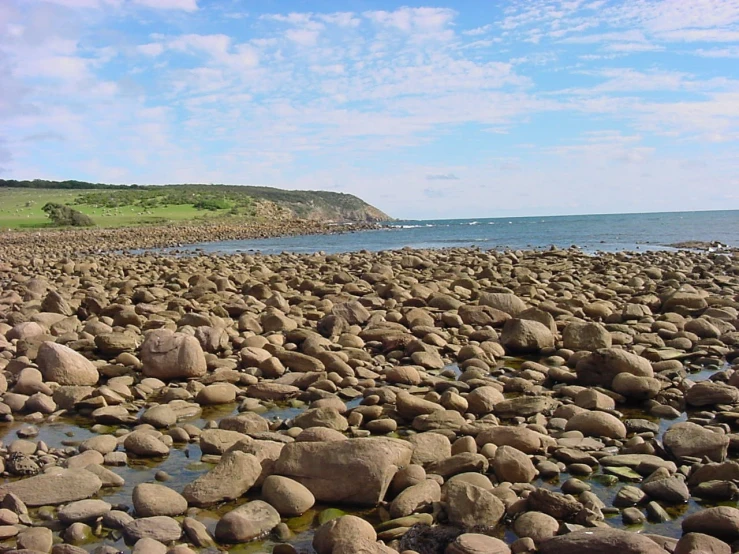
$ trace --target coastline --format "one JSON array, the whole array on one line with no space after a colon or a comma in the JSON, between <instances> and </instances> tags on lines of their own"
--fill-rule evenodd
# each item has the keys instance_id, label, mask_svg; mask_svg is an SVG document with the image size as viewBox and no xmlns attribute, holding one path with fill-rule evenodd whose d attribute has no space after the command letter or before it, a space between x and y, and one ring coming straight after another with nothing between
<instances>
[{"instance_id":1,"label":"coastline","mask_svg":"<svg viewBox=\"0 0 739 554\"><path fill-rule=\"evenodd\" d=\"M281 221L248 221L241 223L228 222L166 225L105 228L76 228L6 231L0 233L0 259L30 247L40 255L80 255L96 253L100 254L120 251L170 248L188 244L196 244L229 240L243 240L302 235L337 234L379 228L377 223L352 222L336 224L311 220L288 219Z\"/></svg>"}]
</instances>

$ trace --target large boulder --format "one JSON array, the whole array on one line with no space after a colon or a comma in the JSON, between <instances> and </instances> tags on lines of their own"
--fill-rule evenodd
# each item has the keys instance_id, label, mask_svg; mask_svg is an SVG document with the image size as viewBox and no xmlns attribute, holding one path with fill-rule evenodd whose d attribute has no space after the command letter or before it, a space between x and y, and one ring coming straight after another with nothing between
<instances>
[{"instance_id":1,"label":"large boulder","mask_svg":"<svg viewBox=\"0 0 739 554\"><path fill-rule=\"evenodd\" d=\"M224 454L217 465L210 471L200 476L184 487L183 495L189 505L198 506L207 506L238 498L255 484L261 473L262 467L258 459L253 455L238 451L231 451Z\"/></svg>"},{"instance_id":2,"label":"large boulder","mask_svg":"<svg viewBox=\"0 0 739 554\"><path fill-rule=\"evenodd\" d=\"M499 482L524 483L529 483L536 477L537 472L531 460L526 454L511 446L504 445L499 447L496 452L492 465L495 474Z\"/></svg>"},{"instance_id":3,"label":"large boulder","mask_svg":"<svg viewBox=\"0 0 739 554\"><path fill-rule=\"evenodd\" d=\"M502 501L495 496L491 491L464 481L451 481L445 485L444 489L447 505L447 512L450 523L469 529L479 526L494 527L499 523L505 513L505 507Z\"/></svg>"},{"instance_id":4,"label":"large boulder","mask_svg":"<svg viewBox=\"0 0 739 554\"><path fill-rule=\"evenodd\" d=\"M216 525L215 534L217 542L231 544L248 542L264 536L280 523L280 514L270 504L257 500L242 505L223 516Z\"/></svg>"},{"instance_id":5,"label":"large boulder","mask_svg":"<svg viewBox=\"0 0 739 554\"><path fill-rule=\"evenodd\" d=\"M157 329L148 333L141 347L142 370L145 376L164 380L202 377L207 371L205 356L200 344L195 337L179 333L175 333L166 329Z\"/></svg>"},{"instance_id":6,"label":"large boulder","mask_svg":"<svg viewBox=\"0 0 739 554\"><path fill-rule=\"evenodd\" d=\"M405 441L386 438L358 438L344 441L316 442L296 442L285 445L274 467L274 474L290 477L306 486L319 502L352 504L374 506L382 500L393 477L399 468L409 464L413 450L412 445Z\"/></svg>"},{"instance_id":7,"label":"large boulder","mask_svg":"<svg viewBox=\"0 0 739 554\"><path fill-rule=\"evenodd\" d=\"M726 457L730 440L729 436L717 433L691 422L681 422L673 425L666 431L663 437L664 448L675 457L679 459L685 456L703 458L704 456L715 462L722 462Z\"/></svg>"},{"instance_id":8,"label":"large boulder","mask_svg":"<svg viewBox=\"0 0 739 554\"><path fill-rule=\"evenodd\" d=\"M646 536L632 532L614 529L597 528L578 531L564 535L554 537L543 542L539 546L539 554L667 554L666 550L661 547L655 542Z\"/></svg>"},{"instance_id":9,"label":"large boulder","mask_svg":"<svg viewBox=\"0 0 739 554\"><path fill-rule=\"evenodd\" d=\"M606 412L594 411L584 411L573 416L568 420L564 430L569 431L581 431L585 436L603 437L615 439L622 439L626 437L627 431L624 423L614 416Z\"/></svg>"},{"instance_id":10,"label":"large boulder","mask_svg":"<svg viewBox=\"0 0 739 554\"><path fill-rule=\"evenodd\" d=\"M69 469L41 474L29 478L5 484L0 487L0 498L4 498L9 493L13 493L23 501L27 506L32 507L48 505L58 505L89 498L99 491L102 486L102 481L94 474L83 469Z\"/></svg>"},{"instance_id":11,"label":"large boulder","mask_svg":"<svg viewBox=\"0 0 739 554\"><path fill-rule=\"evenodd\" d=\"M324 524L316 530L312 543L313 547L318 554L332 554L336 552L356 552L356 543L373 543L377 538L376 532L371 524L362 518L350 515L346 515L332 520Z\"/></svg>"},{"instance_id":12,"label":"large boulder","mask_svg":"<svg viewBox=\"0 0 739 554\"><path fill-rule=\"evenodd\" d=\"M735 541L739 539L739 509L727 506L720 506L702 510L686 517L682 523L682 528L684 533L702 533L708 535L730 542Z\"/></svg>"},{"instance_id":13,"label":"large boulder","mask_svg":"<svg viewBox=\"0 0 739 554\"><path fill-rule=\"evenodd\" d=\"M49 341L45 341L39 348L36 361L45 381L55 382L61 385L91 386L97 384L99 377L99 373L93 363L77 352L66 346Z\"/></svg>"},{"instance_id":14,"label":"large boulder","mask_svg":"<svg viewBox=\"0 0 739 554\"><path fill-rule=\"evenodd\" d=\"M527 305L522 299L515 295L510 293L486 293L481 293L478 303L483 306L487 306L506 313L513 317L517 317L522 312L527 309Z\"/></svg>"},{"instance_id":15,"label":"large boulder","mask_svg":"<svg viewBox=\"0 0 739 554\"><path fill-rule=\"evenodd\" d=\"M262 488L262 497L279 512L281 516L290 517L301 515L309 509L315 504L315 499L311 492L303 485L291 479L282 476L270 475L264 481Z\"/></svg>"},{"instance_id":16,"label":"large boulder","mask_svg":"<svg viewBox=\"0 0 739 554\"><path fill-rule=\"evenodd\" d=\"M564 328L562 332L563 344L565 348L577 351L593 351L604 348L610 348L612 345L612 336L603 325L592 322L570 322Z\"/></svg>"},{"instance_id":17,"label":"large boulder","mask_svg":"<svg viewBox=\"0 0 739 554\"><path fill-rule=\"evenodd\" d=\"M175 516L183 514L187 509L188 504L184 497L174 490L162 485L151 483L140 483L134 488L132 496L134 508L138 517L165 516Z\"/></svg>"},{"instance_id":18,"label":"large boulder","mask_svg":"<svg viewBox=\"0 0 739 554\"><path fill-rule=\"evenodd\" d=\"M576 366L576 371L578 378L578 383L585 386L602 386L610 388L615 377L621 373L629 373L633 375L644 377L654 377L653 368L648 360L620 348L603 348L592 353L579 361Z\"/></svg>"},{"instance_id":19,"label":"large boulder","mask_svg":"<svg viewBox=\"0 0 739 554\"><path fill-rule=\"evenodd\" d=\"M500 341L507 351L515 353L522 353L537 352L545 348L549 348L554 346L554 336L549 328L543 324L537 321L514 318L506 321L501 334Z\"/></svg>"},{"instance_id":20,"label":"large boulder","mask_svg":"<svg viewBox=\"0 0 739 554\"><path fill-rule=\"evenodd\" d=\"M693 407L713 406L717 404L734 404L739 403L739 390L734 386L724 383L709 381L702 381L695 384L687 390L685 397L686 403Z\"/></svg>"}]
</instances>

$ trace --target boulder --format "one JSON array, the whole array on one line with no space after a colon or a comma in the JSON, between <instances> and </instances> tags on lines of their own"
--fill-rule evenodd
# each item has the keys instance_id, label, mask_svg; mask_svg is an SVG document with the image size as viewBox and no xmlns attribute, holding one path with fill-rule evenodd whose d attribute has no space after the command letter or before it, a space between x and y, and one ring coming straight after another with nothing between
<instances>
[{"instance_id":1,"label":"boulder","mask_svg":"<svg viewBox=\"0 0 739 554\"><path fill-rule=\"evenodd\" d=\"M594 351L600 349L612 347L612 339L611 335L603 325L592 322L570 322L563 328L562 335L564 348L570 349L576 351Z\"/></svg>"},{"instance_id":2,"label":"boulder","mask_svg":"<svg viewBox=\"0 0 739 554\"><path fill-rule=\"evenodd\" d=\"M509 293L490 293L486 292L479 295L478 305L487 306L506 313L515 318L528 307L526 303L516 295Z\"/></svg>"},{"instance_id":3,"label":"boulder","mask_svg":"<svg viewBox=\"0 0 739 554\"><path fill-rule=\"evenodd\" d=\"M666 550L646 536L632 532L614 529L596 528L578 531L564 535L554 537L542 542L539 546L539 554L667 554Z\"/></svg>"},{"instance_id":4,"label":"boulder","mask_svg":"<svg viewBox=\"0 0 739 554\"><path fill-rule=\"evenodd\" d=\"M625 438L627 433L625 425L617 418L609 413L596 411L586 411L575 415L569 419L565 427L565 431L579 431L588 436L613 438L614 439L621 439Z\"/></svg>"},{"instance_id":5,"label":"boulder","mask_svg":"<svg viewBox=\"0 0 739 554\"><path fill-rule=\"evenodd\" d=\"M168 516L153 516L132 520L124 526L123 531L127 541L133 543L145 538L153 539L162 543L166 544L180 539L182 535L182 529L178 521Z\"/></svg>"},{"instance_id":6,"label":"boulder","mask_svg":"<svg viewBox=\"0 0 739 554\"><path fill-rule=\"evenodd\" d=\"M137 516L141 517L162 516L175 516L183 514L187 510L188 502L184 497L175 491L165 486L152 483L142 483L135 486L132 495L133 503Z\"/></svg>"},{"instance_id":7,"label":"boulder","mask_svg":"<svg viewBox=\"0 0 739 554\"><path fill-rule=\"evenodd\" d=\"M85 357L68 347L51 341L46 341L40 345L36 359L39 369L47 382L55 382L61 385L74 386L91 386L97 384L99 377L98 369Z\"/></svg>"},{"instance_id":8,"label":"boulder","mask_svg":"<svg viewBox=\"0 0 739 554\"><path fill-rule=\"evenodd\" d=\"M615 377L622 372L642 377L653 377L654 373L650 361L620 348L604 348L596 351L577 362L576 369L578 383L585 386L601 386L610 388Z\"/></svg>"},{"instance_id":9,"label":"boulder","mask_svg":"<svg viewBox=\"0 0 739 554\"><path fill-rule=\"evenodd\" d=\"M205 355L199 342L195 337L179 333L175 333L166 329L156 329L148 333L141 347L141 358L143 374L148 377L152 377L164 380L193 378L205 376L207 369Z\"/></svg>"},{"instance_id":10,"label":"boulder","mask_svg":"<svg viewBox=\"0 0 739 554\"><path fill-rule=\"evenodd\" d=\"M302 514L311 508L315 503L315 499L312 493L302 484L294 480L285 477L274 475L270 475L264 481L262 485L262 497L279 512L282 517L294 517Z\"/></svg>"},{"instance_id":11,"label":"boulder","mask_svg":"<svg viewBox=\"0 0 739 554\"><path fill-rule=\"evenodd\" d=\"M496 452L495 457L492 464L493 470L499 482L524 483L529 483L536 477L537 472L530 458L522 452L511 446L504 445L499 447Z\"/></svg>"},{"instance_id":12,"label":"boulder","mask_svg":"<svg viewBox=\"0 0 739 554\"><path fill-rule=\"evenodd\" d=\"M411 444L405 441L387 438L359 438L343 441L319 442L295 442L284 446L274 468L274 474L290 477L306 486L315 497L317 501L329 503L345 503L358 505L373 506L382 500L393 477L398 469L410 463L413 448Z\"/></svg>"},{"instance_id":13,"label":"boulder","mask_svg":"<svg viewBox=\"0 0 739 554\"><path fill-rule=\"evenodd\" d=\"M715 537L728 542L732 542L739 539L739 509L726 506L718 506L720 507L707 508L686 517L682 523L682 528L684 533L701 533Z\"/></svg>"},{"instance_id":14,"label":"boulder","mask_svg":"<svg viewBox=\"0 0 739 554\"><path fill-rule=\"evenodd\" d=\"M333 554L339 552L352 552L356 550L353 544L365 541L372 543L377 540L376 532L370 523L361 518L350 515L345 515L332 520L320 526L315 532L312 545L317 554Z\"/></svg>"},{"instance_id":15,"label":"boulder","mask_svg":"<svg viewBox=\"0 0 739 554\"><path fill-rule=\"evenodd\" d=\"M280 514L269 504L260 500L256 500L242 505L223 516L216 525L215 536L218 542L222 543L231 544L248 542L257 539L266 535L280 523Z\"/></svg>"},{"instance_id":16,"label":"boulder","mask_svg":"<svg viewBox=\"0 0 739 554\"><path fill-rule=\"evenodd\" d=\"M255 484L261 473L262 467L258 459L253 455L238 451L224 453L217 465L212 469L185 486L182 494L188 504L195 506L207 506L238 498L251 488Z\"/></svg>"},{"instance_id":17,"label":"boulder","mask_svg":"<svg viewBox=\"0 0 739 554\"><path fill-rule=\"evenodd\" d=\"M681 422L673 425L664 433L663 442L665 449L676 458L680 459L685 456L702 458L704 456L715 462L721 462L726 458L730 439L727 435L717 433L691 422Z\"/></svg>"},{"instance_id":18,"label":"boulder","mask_svg":"<svg viewBox=\"0 0 739 554\"><path fill-rule=\"evenodd\" d=\"M426 479L418 483L405 488L393 501L390 506L390 514L392 518L398 518L408 516L417 512L422 512L430 510L434 502L439 502L441 499L441 487L436 480Z\"/></svg>"},{"instance_id":19,"label":"boulder","mask_svg":"<svg viewBox=\"0 0 739 554\"><path fill-rule=\"evenodd\" d=\"M554 336L549 328L538 321L519 319L514 318L507 321L504 325L500 339L501 344L505 347L506 351L514 353L524 353L537 352L545 348L549 348L554 346Z\"/></svg>"},{"instance_id":20,"label":"boulder","mask_svg":"<svg viewBox=\"0 0 739 554\"><path fill-rule=\"evenodd\" d=\"M0 498L4 498L9 493L13 493L29 507L49 505L58 505L89 498L99 491L102 486L102 481L94 474L83 469L68 469L55 472L43 473L32 477L9 483L0 486Z\"/></svg>"},{"instance_id":21,"label":"boulder","mask_svg":"<svg viewBox=\"0 0 739 554\"><path fill-rule=\"evenodd\" d=\"M494 527L499 523L505 513L505 505L490 491L463 481L454 481L445 484L445 491L448 517L450 523L469 529L479 526Z\"/></svg>"},{"instance_id":22,"label":"boulder","mask_svg":"<svg viewBox=\"0 0 739 554\"><path fill-rule=\"evenodd\" d=\"M443 554L510 554L511 550L505 542L499 539L486 535L475 533L463 533L456 538L453 542L449 544Z\"/></svg>"},{"instance_id":23,"label":"boulder","mask_svg":"<svg viewBox=\"0 0 739 554\"><path fill-rule=\"evenodd\" d=\"M661 391L661 384L658 379L651 377L633 375L626 372L617 374L613 379L611 386L612 390L630 399L637 400L644 400L654 398Z\"/></svg>"},{"instance_id":24,"label":"boulder","mask_svg":"<svg viewBox=\"0 0 739 554\"><path fill-rule=\"evenodd\" d=\"M693 407L713 406L717 404L734 404L739 403L739 389L731 385L707 380L696 383L688 389L684 396L687 404Z\"/></svg>"}]
</instances>

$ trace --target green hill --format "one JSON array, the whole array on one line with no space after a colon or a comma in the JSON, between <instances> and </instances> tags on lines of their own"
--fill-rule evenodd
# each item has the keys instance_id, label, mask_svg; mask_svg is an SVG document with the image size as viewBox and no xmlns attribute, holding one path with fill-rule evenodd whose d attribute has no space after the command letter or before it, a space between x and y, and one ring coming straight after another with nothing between
<instances>
[{"instance_id":1,"label":"green hill","mask_svg":"<svg viewBox=\"0 0 739 554\"><path fill-rule=\"evenodd\" d=\"M284 190L270 187L186 184L153 186L131 185L111 185L78 181L57 181L35 180L30 181L0 180L0 228L39 227L49 225L49 220L41 208L49 202L67 205L92 218L95 224L106 227L226 218L272 219L281 218L299 218L330 222L372 222L390 220L389 216L355 196L349 194L325 191Z\"/></svg>"}]
</instances>

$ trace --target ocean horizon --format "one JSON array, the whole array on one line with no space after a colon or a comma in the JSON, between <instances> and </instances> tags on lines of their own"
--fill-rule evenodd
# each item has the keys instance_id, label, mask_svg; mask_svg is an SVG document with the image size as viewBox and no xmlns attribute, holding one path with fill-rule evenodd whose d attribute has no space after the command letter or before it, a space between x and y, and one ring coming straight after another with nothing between
<instances>
[{"instance_id":1,"label":"ocean horizon","mask_svg":"<svg viewBox=\"0 0 739 554\"><path fill-rule=\"evenodd\" d=\"M673 245L690 241L719 244L730 247L739 247L739 209L714 211L538 216L417 220L393 220L385 223L381 229L356 231L325 235L307 235L244 240L233 240L181 245L175 250L225 254L248 252L260 252L266 254L291 253L340 252L396 250L408 247L418 249L460 247L476 247L495 250L516 249L567 248L575 246L587 252L639 251L674 249Z\"/></svg>"}]
</instances>

